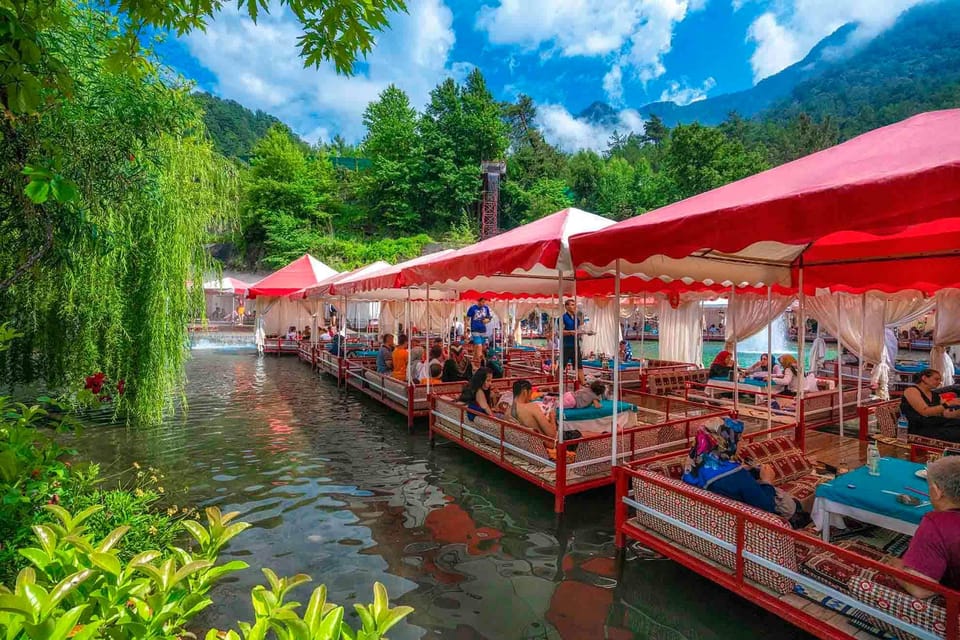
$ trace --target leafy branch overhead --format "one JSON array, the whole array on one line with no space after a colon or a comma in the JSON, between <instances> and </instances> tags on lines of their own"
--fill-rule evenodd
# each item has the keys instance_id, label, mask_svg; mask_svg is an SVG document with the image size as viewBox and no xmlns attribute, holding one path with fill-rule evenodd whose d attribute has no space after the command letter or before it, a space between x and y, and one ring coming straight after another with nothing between
<instances>
[{"instance_id":1,"label":"leafy branch overhead","mask_svg":"<svg viewBox=\"0 0 960 640\"><path fill-rule=\"evenodd\" d=\"M56 51L57 32L72 20L72 7L69 3L58 0L51 2L0 2L0 109L9 119L37 113L45 103L72 97L74 82L83 80L68 68L69 60ZM389 12L406 11L405 0L283 0L279 5L288 8L299 20L304 31L298 42L305 66L317 66L326 61L332 62L339 74L351 75L357 58L365 57L375 45L375 34L388 26ZM200 0L188 3L173 3L154 0L134 0L110 6L123 28L112 42L103 62L109 70L140 77L153 67L141 46L143 36L157 30L183 35L196 30L204 30L209 20L227 7L221 0ZM238 8L247 13L254 22L270 8L266 0L239 0Z\"/></svg>"}]
</instances>

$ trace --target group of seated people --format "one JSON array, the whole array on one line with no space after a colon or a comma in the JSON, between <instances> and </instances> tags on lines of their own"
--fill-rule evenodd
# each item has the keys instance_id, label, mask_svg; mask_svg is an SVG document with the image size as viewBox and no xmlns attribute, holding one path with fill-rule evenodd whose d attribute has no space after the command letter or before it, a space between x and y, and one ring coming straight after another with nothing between
<instances>
[{"instance_id":1,"label":"group of seated people","mask_svg":"<svg viewBox=\"0 0 960 640\"><path fill-rule=\"evenodd\" d=\"M771 365L769 354L761 354L760 358L751 366L744 368L737 367L732 353L726 349L717 354L709 369L709 377L715 379L733 380L735 369L740 380L748 377L765 378L770 374L770 380L774 386L778 387L778 395L796 396L801 388L802 383L805 391L817 391L815 373L807 372L803 382L800 377L796 357L790 354L783 354Z\"/></svg>"},{"instance_id":2,"label":"group of seated people","mask_svg":"<svg viewBox=\"0 0 960 640\"><path fill-rule=\"evenodd\" d=\"M412 384L434 384L454 382L469 382L474 376L474 362L467 356L463 344L452 344L448 351L444 346L441 338L434 338L425 357L423 347L417 346L410 348L408 335L403 334L398 336L395 343L393 334L385 334L382 338L376 361L376 369L378 373L390 375L400 381L407 381L408 369ZM492 349L488 349L480 357L479 366L491 372L494 378L503 377L503 368L498 357L494 354Z\"/></svg>"}]
</instances>

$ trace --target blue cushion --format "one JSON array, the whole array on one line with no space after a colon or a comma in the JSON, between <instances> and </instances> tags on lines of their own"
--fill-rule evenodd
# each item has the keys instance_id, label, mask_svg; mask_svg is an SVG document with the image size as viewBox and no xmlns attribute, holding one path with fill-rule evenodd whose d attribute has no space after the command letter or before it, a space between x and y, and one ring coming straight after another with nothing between
<instances>
[{"instance_id":1,"label":"blue cushion","mask_svg":"<svg viewBox=\"0 0 960 640\"><path fill-rule=\"evenodd\" d=\"M590 420L607 417L611 417L613 412L613 401L609 400L601 400L601 408L591 407L575 409L564 409L564 422L582 420ZM636 411L635 405L624 402L619 402L619 412Z\"/></svg>"}]
</instances>

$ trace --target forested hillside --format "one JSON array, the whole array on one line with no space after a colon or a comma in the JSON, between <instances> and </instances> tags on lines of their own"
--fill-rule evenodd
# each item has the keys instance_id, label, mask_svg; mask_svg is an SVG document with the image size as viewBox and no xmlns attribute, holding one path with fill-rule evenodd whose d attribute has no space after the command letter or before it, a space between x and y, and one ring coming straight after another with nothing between
<instances>
[{"instance_id":1,"label":"forested hillside","mask_svg":"<svg viewBox=\"0 0 960 640\"><path fill-rule=\"evenodd\" d=\"M198 92L193 95L204 112L204 123L215 146L220 153L230 158L248 160L257 141L262 138L270 127L282 123L276 117L259 110L253 111L234 101L222 99L203 92Z\"/></svg>"}]
</instances>

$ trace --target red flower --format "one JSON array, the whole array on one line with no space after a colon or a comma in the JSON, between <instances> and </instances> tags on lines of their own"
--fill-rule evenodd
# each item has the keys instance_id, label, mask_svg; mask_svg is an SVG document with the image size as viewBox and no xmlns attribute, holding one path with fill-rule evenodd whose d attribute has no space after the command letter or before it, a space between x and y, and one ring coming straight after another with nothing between
<instances>
[{"instance_id":1,"label":"red flower","mask_svg":"<svg viewBox=\"0 0 960 640\"><path fill-rule=\"evenodd\" d=\"M98 372L92 376L87 376L85 379L85 389L89 389L96 395L100 393L104 382L107 376L102 372Z\"/></svg>"},{"instance_id":2,"label":"red flower","mask_svg":"<svg viewBox=\"0 0 960 640\"><path fill-rule=\"evenodd\" d=\"M116 387L117 389L118 395L122 396L124 394L125 390L125 381L124 379L120 379L117 383Z\"/></svg>"},{"instance_id":3,"label":"red flower","mask_svg":"<svg viewBox=\"0 0 960 640\"><path fill-rule=\"evenodd\" d=\"M60 501L58 494L54 494L48 502L48 504L53 505L58 505Z\"/></svg>"}]
</instances>

